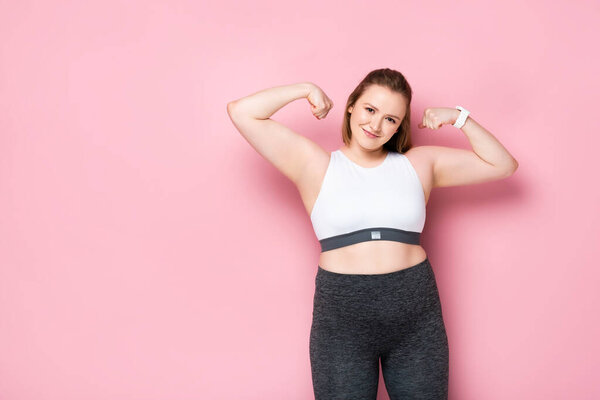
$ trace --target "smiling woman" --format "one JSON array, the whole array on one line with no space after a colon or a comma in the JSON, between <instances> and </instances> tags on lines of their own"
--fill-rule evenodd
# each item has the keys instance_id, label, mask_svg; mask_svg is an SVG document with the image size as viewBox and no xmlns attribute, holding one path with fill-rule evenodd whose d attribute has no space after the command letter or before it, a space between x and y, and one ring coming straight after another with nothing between
<instances>
[{"instance_id":1,"label":"smiling woman","mask_svg":"<svg viewBox=\"0 0 600 400\"><path fill-rule=\"evenodd\" d=\"M386 68L371 71L350 94L346 103L342 128L343 146L331 152L269 117L292 100L307 98L313 115L319 119L326 117L333 103L319 87L308 82L270 88L230 103L227 108L232 122L250 144L297 186L321 248L317 270L310 341L310 356L315 399L376 399L380 360L387 390L391 400L418 396L429 399L448 399L449 350L442 310L433 269L420 240L426 217L426 205L433 187L470 184L508 177L517 167L516 161L493 136L466 114L454 108L427 108L419 127L436 129L445 124L453 124L467 135L475 151L436 146L412 146L410 124L412 89L401 72Z\"/></svg>"}]
</instances>

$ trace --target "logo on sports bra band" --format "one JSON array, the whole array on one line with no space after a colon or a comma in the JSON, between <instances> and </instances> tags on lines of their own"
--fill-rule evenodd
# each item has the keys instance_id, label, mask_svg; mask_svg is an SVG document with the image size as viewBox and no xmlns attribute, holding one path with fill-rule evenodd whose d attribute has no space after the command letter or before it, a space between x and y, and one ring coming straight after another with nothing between
<instances>
[{"instance_id":1,"label":"logo on sports bra band","mask_svg":"<svg viewBox=\"0 0 600 400\"><path fill-rule=\"evenodd\" d=\"M379 231L371 231L371 239L381 239L381 232Z\"/></svg>"}]
</instances>

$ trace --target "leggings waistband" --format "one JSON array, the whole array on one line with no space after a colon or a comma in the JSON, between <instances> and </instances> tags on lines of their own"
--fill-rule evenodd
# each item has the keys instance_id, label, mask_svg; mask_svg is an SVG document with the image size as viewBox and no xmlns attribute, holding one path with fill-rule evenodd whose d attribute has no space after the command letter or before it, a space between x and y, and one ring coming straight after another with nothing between
<instances>
[{"instance_id":1,"label":"leggings waistband","mask_svg":"<svg viewBox=\"0 0 600 400\"><path fill-rule=\"evenodd\" d=\"M387 295L395 296L402 293L413 292L419 288L430 288L436 285L434 273L428 258L410 267L388 273L376 274L347 274L334 272L326 270L318 266L315 282L317 292L325 295L329 293L338 296L365 297L370 298L374 296L379 297Z\"/></svg>"},{"instance_id":2,"label":"leggings waistband","mask_svg":"<svg viewBox=\"0 0 600 400\"><path fill-rule=\"evenodd\" d=\"M345 282L357 282L357 281L378 283L376 282L389 281L395 279L403 279L405 275L409 275L417 270L432 268L428 257L426 259L412 266L399 270L387 273L375 274L348 274L335 272L323 269L320 265L318 265L317 278L323 280Z\"/></svg>"}]
</instances>

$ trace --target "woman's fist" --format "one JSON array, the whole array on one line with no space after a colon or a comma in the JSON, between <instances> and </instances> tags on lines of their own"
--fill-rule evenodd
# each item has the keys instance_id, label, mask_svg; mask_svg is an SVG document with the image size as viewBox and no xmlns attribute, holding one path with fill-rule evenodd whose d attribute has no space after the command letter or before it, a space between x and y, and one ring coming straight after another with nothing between
<instances>
[{"instance_id":1,"label":"woman's fist","mask_svg":"<svg viewBox=\"0 0 600 400\"><path fill-rule=\"evenodd\" d=\"M459 115L460 111L455 108L427 108L424 112L422 122L418 124L418 128L422 128L427 127L431 129L436 129L440 128L443 124L454 124Z\"/></svg>"},{"instance_id":2,"label":"woman's fist","mask_svg":"<svg viewBox=\"0 0 600 400\"><path fill-rule=\"evenodd\" d=\"M325 118L329 111L333 107L333 103L329 97L317 86L311 83L309 93L307 99L311 107L311 112L317 119L321 119Z\"/></svg>"}]
</instances>

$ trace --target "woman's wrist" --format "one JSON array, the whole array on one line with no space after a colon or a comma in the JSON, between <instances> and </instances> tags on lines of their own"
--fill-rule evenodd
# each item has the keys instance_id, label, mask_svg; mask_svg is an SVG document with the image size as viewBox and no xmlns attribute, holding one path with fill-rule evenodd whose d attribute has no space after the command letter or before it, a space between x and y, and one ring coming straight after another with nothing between
<instances>
[{"instance_id":1,"label":"woman's wrist","mask_svg":"<svg viewBox=\"0 0 600 400\"><path fill-rule=\"evenodd\" d=\"M302 89L302 93L305 95L302 97L308 97L309 94L312 89L313 85L311 82L302 82L298 84Z\"/></svg>"},{"instance_id":2,"label":"woman's wrist","mask_svg":"<svg viewBox=\"0 0 600 400\"><path fill-rule=\"evenodd\" d=\"M452 125L456 123L456 121L460 115L460 110L459 110L455 108L453 111L454 111L454 114L452 123L451 123Z\"/></svg>"}]
</instances>

